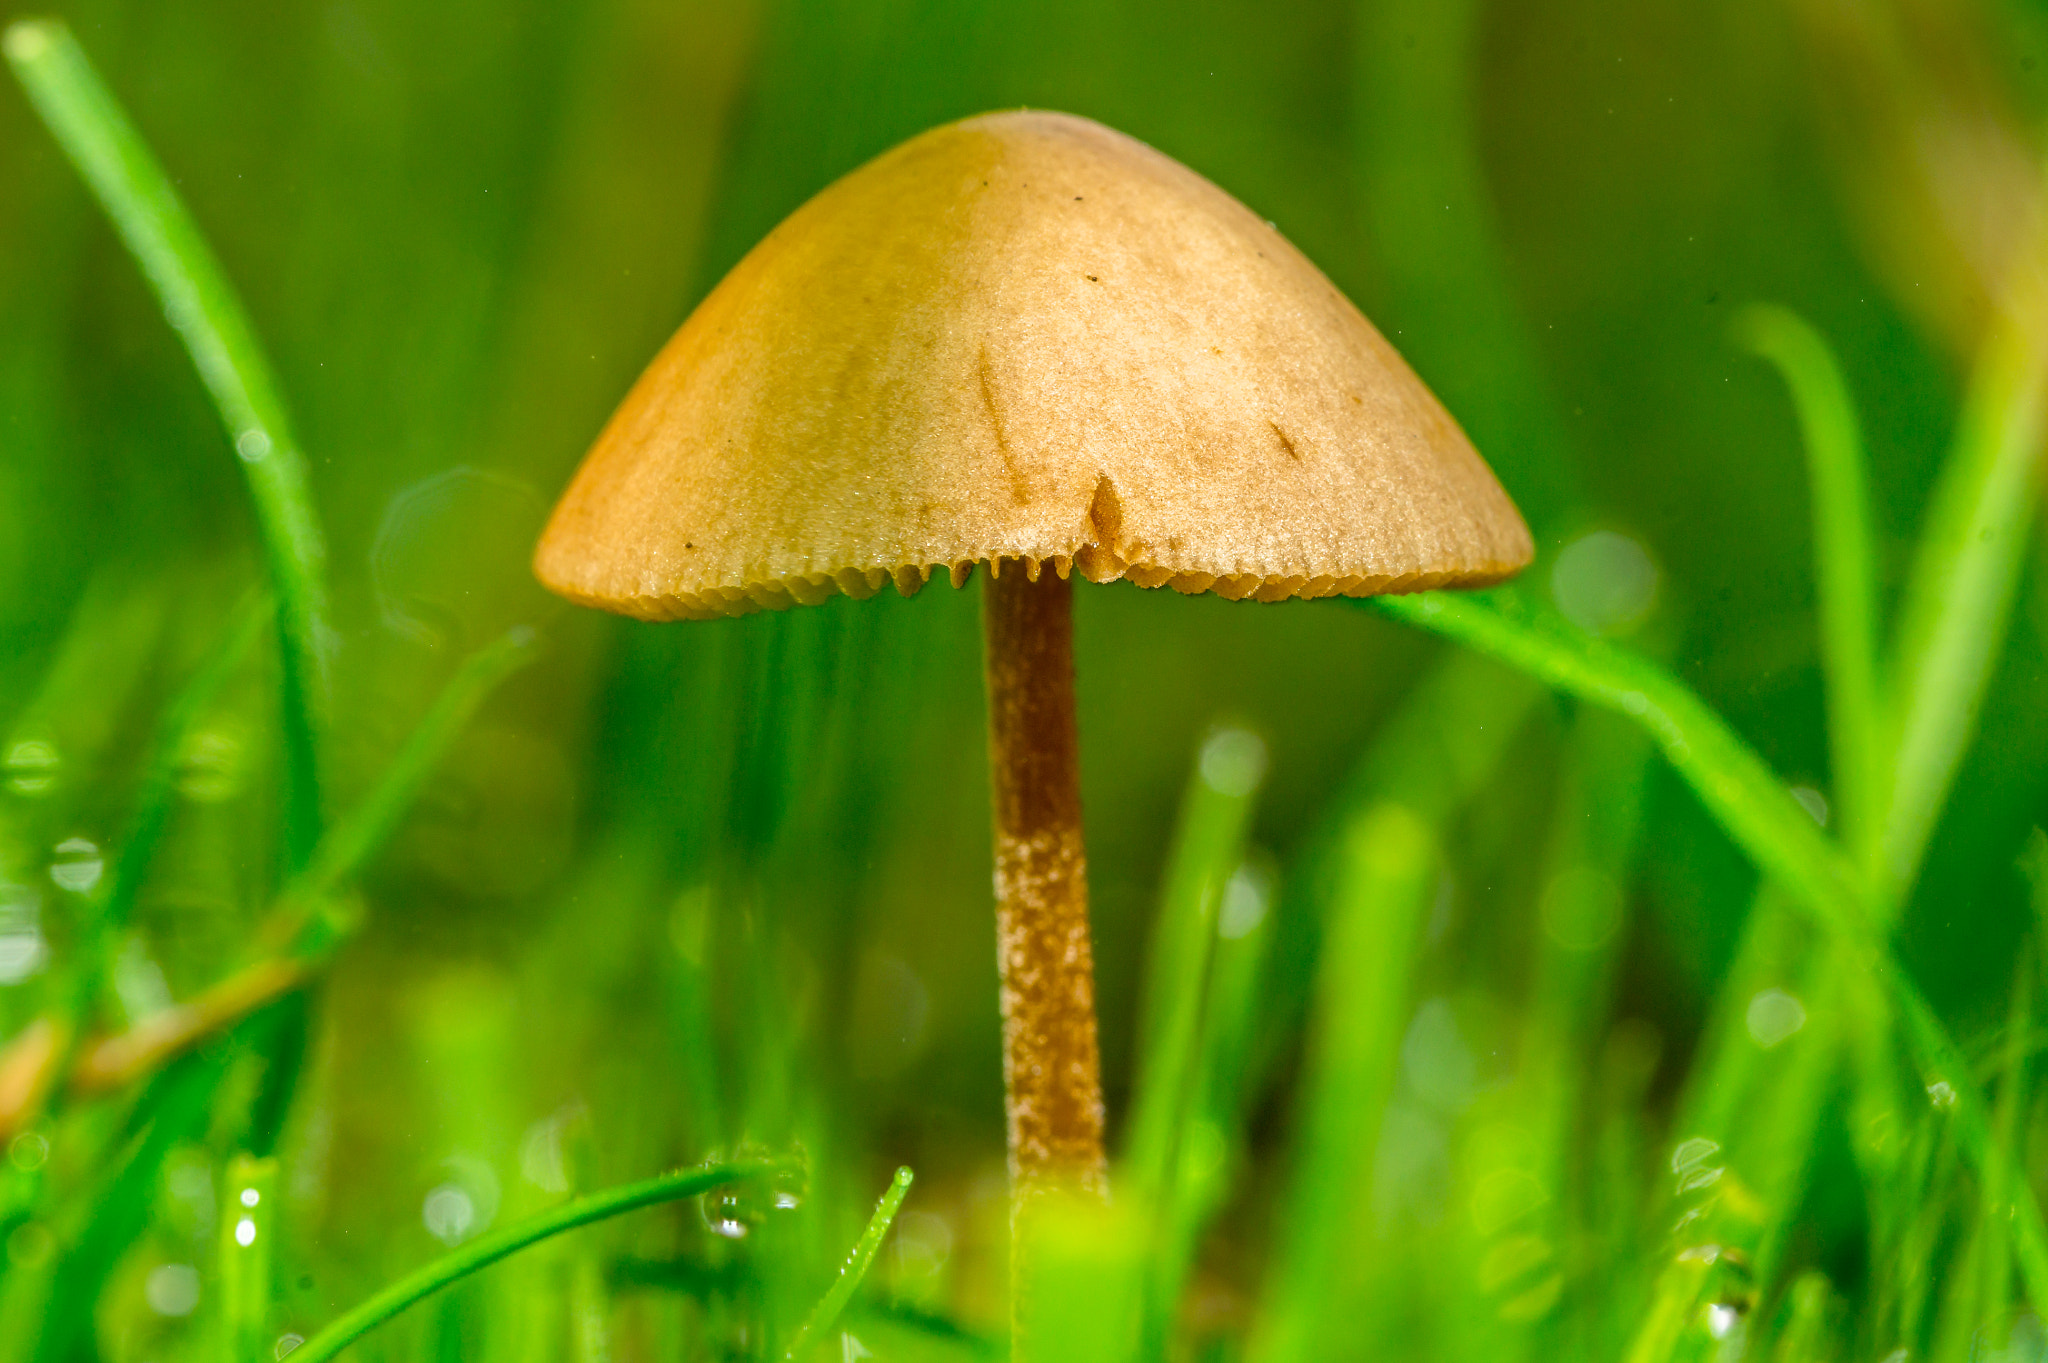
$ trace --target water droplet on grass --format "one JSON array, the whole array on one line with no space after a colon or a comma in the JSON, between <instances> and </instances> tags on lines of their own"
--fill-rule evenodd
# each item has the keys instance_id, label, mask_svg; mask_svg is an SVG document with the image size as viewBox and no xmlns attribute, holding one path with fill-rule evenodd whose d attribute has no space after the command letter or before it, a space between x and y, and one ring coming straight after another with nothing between
<instances>
[{"instance_id":1,"label":"water droplet on grass","mask_svg":"<svg viewBox=\"0 0 2048 1363\"><path fill-rule=\"evenodd\" d=\"M1225 939L1241 939L1253 931L1265 920L1271 904L1273 885L1273 873L1257 863L1247 862L1239 867L1226 884L1219 913L1217 931Z\"/></svg>"},{"instance_id":2,"label":"water droplet on grass","mask_svg":"<svg viewBox=\"0 0 2048 1363\"><path fill-rule=\"evenodd\" d=\"M1238 797L1249 795L1263 779L1267 765L1267 747L1258 735L1240 728L1223 728L1211 735L1200 750L1199 767L1202 780L1223 795Z\"/></svg>"},{"instance_id":3,"label":"water droplet on grass","mask_svg":"<svg viewBox=\"0 0 2048 1363\"><path fill-rule=\"evenodd\" d=\"M1644 621L1654 605L1659 582L1659 571L1644 546L1628 536L1605 530L1589 533L1563 549L1552 568L1552 594L1560 611L1573 623L1593 634L1623 633Z\"/></svg>"},{"instance_id":4,"label":"water droplet on grass","mask_svg":"<svg viewBox=\"0 0 2048 1363\"><path fill-rule=\"evenodd\" d=\"M45 963L47 952L40 926L40 897L32 887L0 884L0 986L18 983L37 973Z\"/></svg>"},{"instance_id":5,"label":"water droplet on grass","mask_svg":"<svg viewBox=\"0 0 2048 1363\"><path fill-rule=\"evenodd\" d=\"M1802 784L1792 786L1789 791L1817 824L1823 827L1828 825L1830 814L1829 804L1824 794L1814 786Z\"/></svg>"},{"instance_id":6,"label":"water droplet on grass","mask_svg":"<svg viewBox=\"0 0 2048 1363\"><path fill-rule=\"evenodd\" d=\"M1748 1032L1758 1046L1769 1049L1783 1042L1803 1028L1807 1020L1806 1010L1797 998L1783 990L1773 988L1762 991L1755 995L1748 1006L1745 1019Z\"/></svg>"},{"instance_id":7,"label":"water droplet on grass","mask_svg":"<svg viewBox=\"0 0 2048 1363\"><path fill-rule=\"evenodd\" d=\"M475 1205L467 1191L454 1183L444 1183L433 1188L425 1197L422 1208L422 1221L426 1229L439 1240L451 1246L465 1239L477 1221Z\"/></svg>"},{"instance_id":8,"label":"water droplet on grass","mask_svg":"<svg viewBox=\"0 0 2048 1363\"><path fill-rule=\"evenodd\" d=\"M161 1316L177 1318L190 1315L197 1306L200 1293L200 1278L197 1269L187 1264L162 1264L151 1271L145 1280L144 1295L151 1309Z\"/></svg>"},{"instance_id":9,"label":"water droplet on grass","mask_svg":"<svg viewBox=\"0 0 2048 1363\"><path fill-rule=\"evenodd\" d=\"M83 838L71 838L57 844L48 872L52 881L62 889L76 893L87 893L97 885L103 872L104 862L99 849L93 842Z\"/></svg>"},{"instance_id":10,"label":"water droplet on grass","mask_svg":"<svg viewBox=\"0 0 2048 1363\"><path fill-rule=\"evenodd\" d=\"M61 762L59 750L53 742L38 738L26 738L17 741L10 746L0 767L5 767L7 787L16 794L35 796L46 794L55 785Z\"/></svg>"},{"instance_id":11,"label":"water droplet on grass","mask_svg":"<svg viewBox=\"0 0 2048 1363\"><path fill-rule=\"evenodd\" d=\"M46 1137L38 1131L25 1131L16 1136L8 1145L8 1158L15 1167L24 1171L32 1171L41 1167L47 1159L49 1152L49 1143Z\"/></svg>"}]
</instances>

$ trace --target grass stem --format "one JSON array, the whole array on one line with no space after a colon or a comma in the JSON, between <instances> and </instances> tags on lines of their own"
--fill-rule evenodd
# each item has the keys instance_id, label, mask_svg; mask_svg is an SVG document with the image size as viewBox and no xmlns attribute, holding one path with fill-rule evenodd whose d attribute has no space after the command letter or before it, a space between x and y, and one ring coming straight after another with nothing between
<instances>
[{"instance_id":1,"label":"grass stem","mask_svg":"<svg viewBox=\"0 0 2048 1363\"><path fill-rule=\"evenodd\" d=\"M91 189L153 289L211 396L248 482L277 599L282 661L282 705L286 764L285 839L289 869L302 867L319 837L321 792L317 764L318 719L325 682L323 639L327 617L324 540L308 488L306 463L290 427L279 388L246 311L168 176L61 20L20 20L8 28L0 45L38 113Z\"/></svg>"},{"instance_id":2,"label":"grass stem","mask_svg":"<svg viewBox=\"0 0 2048 1363\"><path fill-rule=\"evenodd\" d=\"M1875 873L1881 786L1877 571L1863 444L1849 387L1824 337L1800 316L1780 306L1755 305L1738 315L1737 340L1778 369L1792 396L1801 427L1812 492L1815 560L1823 663L1826 675L1835 796L1844 838L1868 873Z\"/></svg>"},{"instance_id":3,"label":"grass stem","mask_svg":"<svg viewBox=\"0 0 2048 1363\"><path fill-rule=\"evenodd\" d=\"M582 1197L494 1232L478 1237L386 1287L325 1327L292 1353L299 1363L324 1363L364 1335L425 1298L521 1250L559 1234L638 1209L686 1198L721 1186L765 1178L781 1167L771 1162L740 1162L679 1171Z\"/></svg>"},{"instance_id":4,"label":"grass stem","mask_svg":"<svg viewBox=\"0 0 2048 1363\"><path fill-rule=\"evenodd\" d=\"M828 1334L863 1281L914 1180L913 1170L900 1166L879 1201L865 1229L853 1247L834 1282L798 1331L784 1355L791 1363Z\"/></svg>"}]
</instances>

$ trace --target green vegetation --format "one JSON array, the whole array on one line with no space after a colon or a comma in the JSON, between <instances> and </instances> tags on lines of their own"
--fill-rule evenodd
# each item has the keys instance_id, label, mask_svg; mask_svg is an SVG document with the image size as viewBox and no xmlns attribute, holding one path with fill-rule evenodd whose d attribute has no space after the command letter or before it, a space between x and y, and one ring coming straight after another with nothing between
<instances>
[{"instance_id":1,"label":"green vegetation","mask_svg":"<svg viewBox=\"0 0 2048 1363\"><path fill-rule=\"evenodd\" d=\"M2048 562L2037 514L2048 425L2048 290L2041 283L2048 20L2023 6L1752 4L1709 16L1618 4L1239 7L595 4L518 13L453 1L312 8L94 6L5 29L20 99L0 119L0 1191L0 1363L316 1359L1003 1358L1058 1359L2032 1360L2048 1351L2041 1006L2048 905ZM1112 1205L1027 1204L1012 1246L1005 1194L974 593L662 628L568 613L532 587L523 560L551 494L640 362L744 246L834 174L933 121L1017 101L1071 107L1144 135L1272 214L1376 319L1466 422L1530 517L1542 555L1522 582L1487 593L1253 606L1111 588L1076 592L1105 1051L1117 1161Z\"/></svg>"}]
</instances>

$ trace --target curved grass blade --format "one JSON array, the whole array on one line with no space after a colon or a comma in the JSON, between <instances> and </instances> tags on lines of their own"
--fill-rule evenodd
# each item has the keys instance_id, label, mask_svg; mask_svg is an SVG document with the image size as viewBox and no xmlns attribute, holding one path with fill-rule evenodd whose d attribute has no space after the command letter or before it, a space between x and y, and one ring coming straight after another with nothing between
<instances>
[{"instance_id":1,"label":"curved grass blade","mask_svg":"<svg viewBox=\"0 0 2048 1363\"><path fill-rule=\"evenodd\" d=\"M1980 1170L2013 1188L2015 1250L2032 1300L2048 1302L2048 1229L2030 1185L2006 1171L2006 1153L1994 1137L1985 1103L1968 1065L1925 997L1897 964L1871 925L1847 861L1757 756L1692 691L1653 663L1531 611L1510 588L1492 592L1373 598L1371 604L1388 615L1466 644L1527 672L1554 688L1629 715L1643 726L1716 820L1761 870L1782 883L1825 929L1835 933L1848 960L1871 975L1897 1009L1907 1043L1933 1100L1955 1123L1957 1141Z\"/></svg>"},{"instance_id":2,"label":"curved grass blade","mask_svg":"<svg viewBox=\"0 0 2048 1363\"><path fill-rule=\"evenodd\" d=\"M905 1199L914 1179L913 1171L906 1166L898 1169L833 1284L798 1331L785 1354L786 1359L793 1361L828 1334L860 1285Z\"/></svg>"},{"instance_id":3,"label":"curved grass blade","mask_svg":"<svg viewBox=\"0 0 2048 1363\"><path fill-rule=\"evenodd\" d=\"M2048 338L2040 321L2007 315L1995 325L1974 366L1951 453L1941 475L1904 595L1892 672L1895 763L1890 803L1883 830L1888 890L1902 900L1913 880L1976 723L2018 590L2038 494L2038 469L2048 417Z\"/></svg>"},{"instance_id":4,"label":"curved grass blade","mask_svg":"<svg viewBox=\"0 0 2048 1363\"><path fill-rule=\"evenodd\" d=\"M1795 313L1778 306L1752 305L1737 316L1735 339L1776 368L1790 390L1802 432L1812 492L1816 573L1836 799L1845 839L1866 871L1875 871L1883 774L1880 741L1877 575L1864 451L1851 392L1823 335Z\"/></svg>"},{"instance_id":5,"label":"curved grass blade","mask_svg":"<svg viewBox=\"0 0 2048 1363\"><path fill-rule=\"evenodd\" d=\"M320 833L320 790L316 758L317 715L324 684L322 637L327 616L324 541L308 490L305 461L290 427L276 381L245 310L167 175L61 20L18 21L4 33L4 52L37 111L98 200L152 287L215 403L248 481L278 602L283 681L282 699L287 779L285 834L288 866L295 870L309 858Z\"/></svg>"},{"instance_id":6,"label":"curved grass blade","mask_svg":"<svg viewBox=\"0 0 2048 1363\"><path fill-rule=\"evenodd\" d=\"M1392 617L1455 640L1517 668L1552 688L1626 715L1641 725L1718 821L1761 868L1796 892L1826 924L1855 940L1871 941L1854 874L1839 850L1829 842L1784 785L1693 691L1651 661L1578 631L1548 613L1533 611L1512 588L1483 593L1431 593L1373 598L1373 605Z\"/></svg>"},{"instance_id":7,"label":"curved grass blade","mask_svg":"<svg viewBox=\"0 0 2048 1363\"><path fill-rule=\"evenodd\" d=\"M725 1185L764 1178L782 1167L772 1162L737 1162L675 1172L580 1198L464 1244L383 1289L315 1334L292 1353L299 1363L324 1363L356 1340L423 1299L527 1247L561 1233L642 1208L685 1198Z\"/></svg>"}]
</instances>

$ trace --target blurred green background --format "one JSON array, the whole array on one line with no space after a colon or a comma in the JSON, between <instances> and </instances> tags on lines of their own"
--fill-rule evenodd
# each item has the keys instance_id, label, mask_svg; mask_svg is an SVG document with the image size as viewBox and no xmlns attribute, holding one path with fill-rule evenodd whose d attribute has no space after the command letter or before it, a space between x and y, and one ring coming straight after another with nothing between
<instances>
[{"instance_id":1,"label":"blurred green background","mask_svg":"<svg viewBox=\"0 0 2048 1363\"><path fill-rule=\"evenodd\" d=\"M334 601L327 799L354 802L465 655L518 623L541 631L543 656L489 699L361 886L363 926L312 993L301 1071L284 1091L277 1329L303 1332L447 1242L559 1192L564 1131L602 1184L755 1142L810 1148L823 1216L806 1241L829 1263L897 1163L920 1172L888 1290L987 1335L1002 1327L1002 1125L976 592L937 590L716 623L649 626L567 608L532 584L526 559L548 506L643 363L750 244L825 183L931 124L1002 106L1056 107L1106 121L1187 163L1275 222L1376 321L1465 425L1537 532L1529 589L1669 663L1792 783L1831 791L1800 434L1780 379L1730 340L1730 315L1752 299L1793 306L1834 344L1864 417L1886 588L1902 576L1985 319L1989 260L2039 224L2040 119L2048 109L2048 12L2030 0L1430 3L831 0L796 2L56 4L134 117L239 286L288 392L329 536ZM51 1003L80 897L59 872L117 846L153 717L223 637L262 564L237 464L174 333L66 160L12 85L0 94L0 1025L11 1036ZM1255 1030L1249 1162L1186 1308L1198 1337L1242 1330L1272 1234L1319 931L1314 900L1286 889L1406 697L1451 658L1445 647L1345 603L1235 604L1120 586L1076 591L1079 707L1112 1134L1126 1117L1146 946L1189 764L1214 722L1249 726L1271 755L1250 843L1281 883ZM1575 712L1474 661L1466 686L1510 732L1445 829L1447 871L1418 949L1401 1062L1423 1168L1473 1099L1512 1082ZM1963 1038L1999 1027L2032 909L2019 858L2048 812L2048 576L2038 540L1980 726L1901 929L1904 959ZM1660 1140L1749 911L1756 875L1674 776L1652 763L1584 1057L1586 1085L1636 1055L1627 1103ZM263 662L238 672L181 758L178 804L114 974L120 1006L139 1018L242 965L276 879L273 690ZM214 1172L255 1099L229 1092L168 1156L159 1208L110 1272L92 1346L135 1363L176 1356L194 1308L163 1273L210 1245ZM1821 1158L1802 1252L1853 1296L1863 1278L1854 1179ZM476 1295L391 1331L387 1357L522 1357ZM616 1357L668 1357L662 1304L612 1268ZM687 1251L703 1229L679 1213L615 1241L648 1262ZM1425 1173L1384 1178L1423 1225L1457 1202Z\"/></svg>"}]
</instances>

